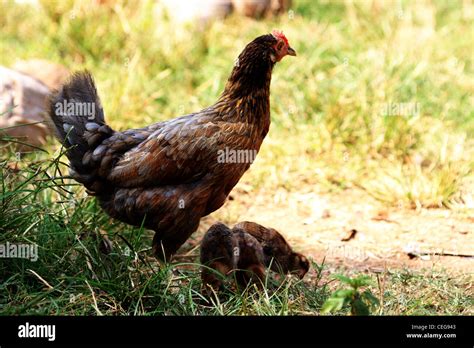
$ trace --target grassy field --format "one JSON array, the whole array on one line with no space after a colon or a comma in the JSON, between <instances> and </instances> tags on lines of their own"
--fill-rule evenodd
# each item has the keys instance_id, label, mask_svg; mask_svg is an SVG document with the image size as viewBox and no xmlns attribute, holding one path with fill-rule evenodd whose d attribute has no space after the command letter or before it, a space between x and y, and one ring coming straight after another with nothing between
<instances>
[{"instance_id":1,"label":"grassy field","mask_svg":"<svg viewBox=\"0 0 474 348\"><path fill-rule=\"evenodd\" d=\"M171 25L167 19L155 17L152 2L141 1L105 6L69 2L44 2L42 8L2 1L0 15L0 65L10 66L18 59L41 58L60 62L72 70L89 69L95 77L109 124L116 129L138 127L191 112L212 104L220 94L236 57L248 41L275 28L283 29L299 57L284 59L274 70L271 93L272 127L255 163L241 181L249 195L264 187L268 192L280 188L291 191L304 186L318 192L332 192L357 187L390 206L409 208L443 208L472 214L470 202L474 185L474 53L474 4L469 1L359 1L354 3L296 0L292 12L278 18L259 21L233 16L203 28ZM0 243L37 243L39 256L36 262L19 259L0 259L0 314L108 314L112 315L197 314L257 314L274 315L317 314L334 289L343 286L327 276L329 265L313 264L313 270L305 281L287 279L279 283L269 278L266 291L224 292L220 298L209 302L201 296L197 259L186 263L179 261L160 267L150 254L152 232L115 222L102 213L94 200L72 181L57 179L65 170L59 145L52 141L44 152L18 157L4 149L0 160L1 176ZM369 288L381 303L372 314L473 314L472 277L453 277L449 272L429 270L422 274L411 270L394 270L375 275ZM115 245L111 253L104 255L100 232L105 230ZM348 269L335 270L330 271L352 274ZM346 305L339 313L349 313Z\"/></svg>"}]
</instances>

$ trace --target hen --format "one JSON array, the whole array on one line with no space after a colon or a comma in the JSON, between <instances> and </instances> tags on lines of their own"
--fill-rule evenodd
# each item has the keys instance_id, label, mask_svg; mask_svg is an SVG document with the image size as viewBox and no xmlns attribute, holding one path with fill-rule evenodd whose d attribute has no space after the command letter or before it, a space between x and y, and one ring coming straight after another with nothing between
<instances>
[{"instance_id":1,"label":"hen","mask_svg":"<svg viewBox=\"0 0 474 348\"><path fill-rule=\"evenodd\" d=\"M91 75L86 72L77 73L56 93L51 97L49 113L54 125L58 139L67 149L71 176L86 187L88 193L95 196L103 209L112 217L132 225L142 226L155 231L152 250L159 259L168 260L198 227L200 219L221 207L228 195L252 162L252 155L244 161L233 158L232 153L244 151L251 154L257 153L270 127L270 111L269 92L272 70L275 64L287 55L297 55L282 32L274 31L258 37L248 44L238 58L222 94L215 104L198 112L138 129L115 131L106 124L103 109ZM222 154L231 154L229 159Z\"/></svg>"}]
</instances>

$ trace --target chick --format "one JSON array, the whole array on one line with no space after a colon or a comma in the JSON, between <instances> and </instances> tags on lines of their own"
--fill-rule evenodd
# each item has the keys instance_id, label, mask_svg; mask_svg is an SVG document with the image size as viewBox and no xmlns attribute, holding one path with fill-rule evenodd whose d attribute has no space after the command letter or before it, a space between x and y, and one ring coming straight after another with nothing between
<instances>
[{"instance_id":1,"label":"chick","mask_svg":"<svg viewBox=\"0 0 474 348\"><path fill-rule=\"evenodd\" d=\"M250 283L255 283L261 289L265 276L264 253L262 246L256 238L240 229L232 229L234 239L238 241L238 249L234 250L238 253L237 269L236 274L237 283L241 286L245 287Z\"/></svg>"},{"instance_id":2,"label":"chick","mask_svg":"<svg viewBox=\"0 0 474 348\"><path fill-rule=\"evenodd\" d=\"M219 277L214 270L224 276L229 274L236 266L238 261L238 255L239 247L238 242L234 236L232 231L225 225L221 223L216 223L210 227L203 238L201 244L201 250L200 261L203 266L201 270L201 276L203 284L211 286L215 291L221 287L223 277Z\"/></svg>"},{"instance_id":3,"label":"chick","mask_svg":"<svg viewBox=\"0 0 474 348\"><path fill-rule=\"evenodd\" d=\"M243 221L234 226L234 230L242 230L256 238L262 246L264 255L264 262L266 266L271 268L275 272L287 274L288 273L296 274L301 280L308 271L310 266L308 259L306 257L299 253L294 252L289 244L279 232L272 228L268 228L253 222Z\"/></svg>"},{"instance_id":4,"label":"chick","mask_svg":"<svg viewBox=\"0 0 474 348\"><path fill-rule=\"evenodd\" d=\"M225 276L235 271L236 280L239 286L245 286L251 282L255 282L260 288L263 281L265 270L263 249L259 242L252 236L239 229L232 230L222 223L215 223L206 233L201 244L201 257L200 259L202 266L201 276L203 284L217 290L222 286L222 278L215 271Z\"/></svg>"}]
</instances>

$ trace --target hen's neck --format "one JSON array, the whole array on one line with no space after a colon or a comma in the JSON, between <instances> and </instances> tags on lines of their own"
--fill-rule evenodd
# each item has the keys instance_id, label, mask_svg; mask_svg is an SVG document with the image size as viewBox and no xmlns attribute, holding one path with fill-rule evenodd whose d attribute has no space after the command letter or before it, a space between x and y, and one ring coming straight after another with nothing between
<instances>
[{"instance_id":1,"label":"hen's neck","mask_svg":"<svg viewBox=\"0 0 474 348\"><path fill-rule=\"evenodd\" d=\"M244 122L257 125L262 128L264 136L268 130L270 122L270 105L269 98L271 78L273 63L263 59L252 59L251 61L246 57L241 55L235 66L222 94L215 106L218 111L218 117L230 122Z\"/></svg>"},{"instance_id":2,"label":"hen's neck","mask_svg":"<svg viewBox=\"0 0 474 348\"><path fill-rule=\"evenodd\" d=\"M231 98L239 98L257 92L265 92L269 95L269 90L272 70L274 65L267 57L267 53L260 51L246 48L241 54L235 62L234 67L225 87L223 94L228 96Z\"/></svg>"}]
</instances>

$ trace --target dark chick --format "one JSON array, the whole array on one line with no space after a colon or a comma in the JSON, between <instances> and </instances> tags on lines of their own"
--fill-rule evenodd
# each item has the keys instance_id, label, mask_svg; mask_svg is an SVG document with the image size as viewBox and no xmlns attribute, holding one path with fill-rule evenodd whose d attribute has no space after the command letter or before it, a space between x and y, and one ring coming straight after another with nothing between
<instances>
[{"instance_id":1,"label":"dark chick","mask_svg":"<svg viewBox=\"0 0 474 348\"><path fill-rule=\"evenodd\" d=\"M72 177L85 186L89 194L96 196L102 208L112 217L132 225L141 226L154 230L153 249L159 259L169 259L198 227L200 219L221 207L232 189L249 167L269 130L270 122L270 108L269 95L271 76L274 65L286 55L297 55L281 32L275 31L271 34L263 35L250 42L239 56L221 96L215 104L198 112L148 126L143 128L118 131L111 129L106 123L102 106L91 75L86 72L75 74L51 99L49 112L59 140L67 149ZM227 160L221 156L234 150L234 160ZM235 160L235 152L243 153L246 160Z\"/></svg>"},{"instance_id":2,"label":"dark chick","mask_svg":"<svg viewBox=\"0 0 474 348\"><path fill-rule=\"evenodd\" d=\"M207 288L208 285L217 291L222 285L222 281L224 277L234 271L238 285L244 287L252 282L261 287L263 283L265 272L263 249L259 242L252 236L239 229L232 230L222 223L216 223L208 230L203 238L201 245L201 256L200 260L202 265L201 275L203 283Z\"/></svg>"},{"instance_id":3,"label":"dark chick","mask_svg":"<svg viewBox=\"0 0 474 348\"><path fill-rule=\"evenodd\" d=\"M290 273L295 274L302 279L308 271L310 266L309 262L306 257L299 253L294 252L289 244L279 232L272 228L268 228L253 222L244 221L235 225L234 230L242 230L256 238L262 246L264 254L265 264L267 267L271 267L272 270L279 273Z\"/></svg>"},{"instance_id":4,"label":"dark chick","mask_svg":"<svg viewBox=\"0 0 474 348\"><path fill-rule=\"evenodd\" d=\"M264 283L265 274L264 253L261 244L251 235L242 230L237 229L233 229L234 238L238 241L239 248L239 252L237 265L236 278L238 284L243 287L250 283L254 283L261 289Z\"/></svg>"},{"instance_id":5,"label":"dark chick","mask_svg":"<svg viewBox=\"0 0 474 348\"><path fill-rule=\"evenodd\" d=\"M232 231L225 225L221 223L216 223L210 227L204 236L201 243L201 250L200 261L203 266L201 272L202 281L205 286L210 285L213 289L217 290L221 287L223 278L237 267L239 250L239 244Z\"/></svg>"}]
</instances>

